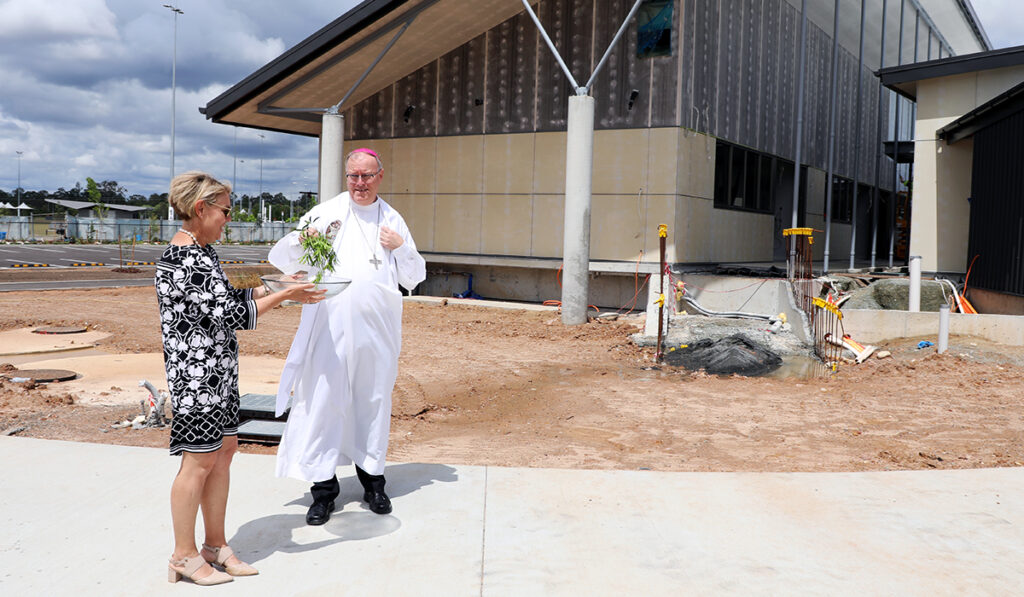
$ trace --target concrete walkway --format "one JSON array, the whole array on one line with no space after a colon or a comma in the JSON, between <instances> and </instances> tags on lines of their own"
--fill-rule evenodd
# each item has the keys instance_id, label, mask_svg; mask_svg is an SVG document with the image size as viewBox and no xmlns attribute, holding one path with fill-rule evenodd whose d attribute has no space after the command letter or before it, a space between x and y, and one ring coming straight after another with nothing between
<instances>
[{"instance_id":1,"label":"concrete walkway","mask_svg":"<svg viewBox=\"0 0 1024 597\"><path fill-rule=\"evenodd\" d=\"M387 467L395 512L381 517L362 507L357 481L344 469L338 509L324 527L307 527L303 521L310 494L305 483L273 477L274 456L241 454L234 464L227 525L230 543L262 572L213 589L166 582L166 560L172 548L167 494L179 460L158 449L0 437L0 529L0 595L381 595L398 596L865 595L1012 595L1024 588L1024 469L859 473L682 473L524 469L405 463Z\"/></svg>"}]
</instances>

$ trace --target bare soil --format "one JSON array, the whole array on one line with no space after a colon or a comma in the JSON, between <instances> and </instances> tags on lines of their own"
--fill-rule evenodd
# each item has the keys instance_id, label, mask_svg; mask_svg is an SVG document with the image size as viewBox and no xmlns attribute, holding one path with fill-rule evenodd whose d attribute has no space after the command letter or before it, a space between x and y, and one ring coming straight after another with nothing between
<instances>
[{"instance_id":1,"label":"bare soil","mask_svg":"<svg viewBox=\"0 0 1024 597\"><path fill-rule=\"evenodd\" d=\"M717 377L655 364L652 349L637 347L628 339L643 323L636 314L614 321L564 327L555 313L446 304L405 304L403 347L395 393L389 458L393 461L538 467L691 471L847 471L1018 466L1024 461L1024 349L954 336L945 355L917 348L918 339L903 339L881 347L893 356L841 367L835 375L817 378L769 378ZM99 347L114 353L162 351L154 290L135 288L0 293L0 330L46 325L81 325L111 334ZM31 437L146 446L167 446L167 430L112 429L110 424L136 415L137 407L83 405L57 383L33 387L0 380L0 431ZM299 309L282 307L262 316L258 330L239 333L242 354L285 357L298 322ZM271 453L275 448L246 443L243 451ZM47 277L75 274L53 269Z\"/></svg>"}]
</instances>

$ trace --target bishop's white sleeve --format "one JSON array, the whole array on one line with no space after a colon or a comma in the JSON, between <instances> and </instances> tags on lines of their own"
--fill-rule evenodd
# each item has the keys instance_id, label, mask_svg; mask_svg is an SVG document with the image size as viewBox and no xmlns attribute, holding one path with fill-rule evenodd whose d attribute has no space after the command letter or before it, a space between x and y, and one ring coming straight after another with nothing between
<instances>
[{"instance_id":1,"label":"bishop's white sleeve","mask_svg":"<svg viewBox=\"0 0 1024 597\"><path fill-rule=\"evenodd\" d=\"M396 230L403 238L403 244L392 252L397 268L397 278L400 285L410 291L426 278L425 261L418 251L410 231L402 218L398 220Z\"/></svg>"},{"instance_id":2,"label":"bishop's white sleeve","mask_svg":"<svg viewBox=\"0 0 1024 597\"><path fill-rule=\"evenodd\" d=\"M270 251L268 257L268 261L286 275L291 275L301 270L306 267L298 261L302 255L302 248L299 239L299 231L292 231L279 240Z\"/></svg>"},{"instance_id":3,"label":"bishop's white sleeve","mask_svg":"<svg viewBox=\"0 0 1024 597\"><path fill-rule=\"evenodd\" d=\"M303 252L299 237L300 231L311 224L311 211L300 220L298 228L281 238L272 248L268 256L268 261L286 275L290 275L300 271L308 271L310 267L299 262Z\"/></svg>"},{"instance_id":4,"label":"bishop's white sleeve","mask_svg":"<svg viewBox=\"0 0 1024 597\"><path fill-rule=\"evenodd\" d=\"M404 244L393 251L393 255L395 259L397 267L398 282L409 291L413 290L418 284L424 280L426 276L425 267L425 261L416 249L411 236L408 236L405 240Z\"/></svg>"}]
</instances>

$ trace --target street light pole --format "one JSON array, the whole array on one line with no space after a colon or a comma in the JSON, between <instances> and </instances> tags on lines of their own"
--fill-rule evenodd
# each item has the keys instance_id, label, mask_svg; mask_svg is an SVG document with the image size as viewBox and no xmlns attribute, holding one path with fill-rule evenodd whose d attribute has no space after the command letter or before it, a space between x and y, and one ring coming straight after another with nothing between
<instances>
[{"instance_id":1,"label":"street light pole","mask_svg":"<svg viewBox=\"0 0 1024 597\"><path fill-rule=\"evenodd\" d=\"M170 4L163 4L163 7L170 9L174 14L173 52L172 55L172 95L171 118L171 143L170 166L170 178L173 179L175 171L175 118L176 112L175 108L176 90L176 48L177 26L177 18L179 14L184 14L182 10ZM173 210L168 200L168 220L173 220Z\"/></svg>"},{"instance_id":2,"label":"street light pole","mask_svg":"<svg viewBox=\"0 0 1024 597\"><path fill-rule=\"evenodd\" d=\"M21 192L21 161L23 153L22 151L16 151L18 162L18 182L16 192L17 200L16 206L21 204L20 196ZM20 215L20 208L19 211L19 215Z\"/></svg>"},{"instance_id":3,"label":"street light pole","mask_svg":"<svg viewBox=\"0 0 1024 597\"><path fill-rule=\"evenodd\" d=\"M264 219L264 208L262 184L263 180L263 141L265 137L262 133L258 133L258 137L260 138L260 162L259 185L259 204L260 208L259 217L261 221Z\"/></svg>"},{"instance_id":4,"label":"street light pole","mask_svg":"<svg viewBox=\"0 0 1024 597\"><path fill-rule=\"evenodd\" d=\"M237 177L237 126L234 126L233 159L233 167L232 190L232 197L237 197L236 185ZM234 202L232 199L232 205Z\"/></svg>"},{"instance_id":5,"label":"street light pole","mask_svg":"<svg viewBox=\"0 0 1024 597\"><path fill-rule=\"evenodd\" d=\"M247 199L245 207L245 211L248 212L249 208L249 201L247 196ZM244 166L245 161L244 159L240 159L238 160L239 164L240 164ZM239 195L239 201L241 201L241 195Z\"/></svg>"}]
</instances>

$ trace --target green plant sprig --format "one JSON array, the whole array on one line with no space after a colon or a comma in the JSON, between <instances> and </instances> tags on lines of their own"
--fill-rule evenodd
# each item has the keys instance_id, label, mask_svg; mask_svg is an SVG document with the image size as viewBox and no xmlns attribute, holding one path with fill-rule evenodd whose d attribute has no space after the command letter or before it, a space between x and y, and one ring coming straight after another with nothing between
<instances>
[{"instance_id":1,"label":"green plant sprig","mask_svg":"<svg viewBox=\"0 0 1024 597\"><path fill-rule=\"evenodd\" d=\"M331 240L325 234L318 234L314 236L300 234L300 242L303 249L303 255L299 258L299 262L319 269L312 283L316 284L320 282L325 271L333 272L337 259Z\"/></svg>"}]
</instances>

